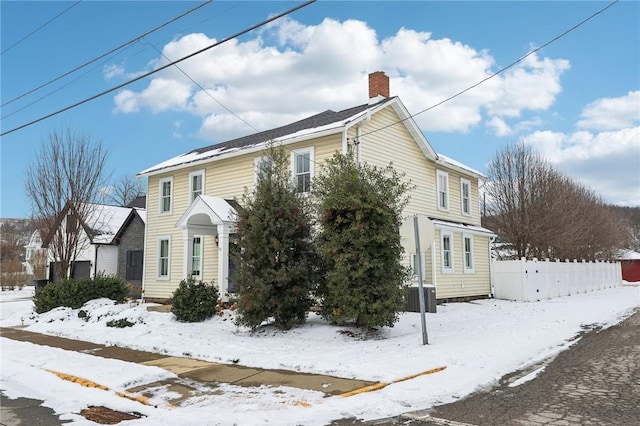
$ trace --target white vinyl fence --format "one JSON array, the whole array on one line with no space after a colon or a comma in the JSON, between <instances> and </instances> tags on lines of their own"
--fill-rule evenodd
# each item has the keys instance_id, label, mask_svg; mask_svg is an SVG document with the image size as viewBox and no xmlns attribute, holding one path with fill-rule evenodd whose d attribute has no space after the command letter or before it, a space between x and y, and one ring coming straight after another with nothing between
<instances>
[{"instance_id":1,"label":"white vinyl fence","mask_svg":"<svg viewBox=\"0 0 640 426\"><path fill-rule=\"evenodd\" d=\"M494 297L501 299L524 301L536 301L594 291L618 286L622 284L621 263L572 261L560 262L540 261L536 259L528 261L524 258L520 260L493 260L491 264L492 271L492 281L494 289Z\"/></svg>"}]
</instances>

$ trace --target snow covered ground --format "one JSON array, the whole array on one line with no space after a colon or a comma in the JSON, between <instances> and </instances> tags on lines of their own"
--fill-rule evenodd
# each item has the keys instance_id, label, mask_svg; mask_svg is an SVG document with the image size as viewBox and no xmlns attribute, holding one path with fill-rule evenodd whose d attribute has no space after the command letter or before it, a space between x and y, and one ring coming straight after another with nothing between
<instances>
[{"instance_id":1,"label":"snow covered ground","mask_svg":"<svg viewBox=\"0 0 640 426\"><path fill-rule=\"evenodd\" d=\"M176 376L162 369L107 359L0 338L2 355L0 388L11 398L21 396L45 400L45 404L76 424L94 424L75 414L89 405L104 405L113 409L139 412L148 417L133 421L137 425L291 424L324 425L334 419L353 416L363 419L380 418L455 400L483 386L489 385L505 374L551 356L568 347L570 340L586 326L609 326L622 320L640 306L640 287L625 286L590 293L532 303L489 300L438 306L438 314L426 314L430 345L422 345L419 313L404 313L395 327L364 335L354 328L330 326L313 313L305 326L284 333L268 327L255 333L235 325L231 311L202 323L190 324L176 322L171 313L148 312L145 306L114 305L108 300L93 301L83 308L89 315L87 320L78 318L78 310L60 308L42 315L32 313L31 289L0 293L0 327L25 325L27 330L101 343L225 363L238 359L240 365L283 369L386 382L441 366L448 367L441 372L390 385L381 390L346 398L290 388L246 388L224 385L220 394L192 398L179 408L171 409L160 403L157 409L116 396L114 392L87 388L60 379L46 369L77 375L117 390ZM122 318L137 323L131 328L106 327L106 321Z\"/></svg>"}]
</instances>

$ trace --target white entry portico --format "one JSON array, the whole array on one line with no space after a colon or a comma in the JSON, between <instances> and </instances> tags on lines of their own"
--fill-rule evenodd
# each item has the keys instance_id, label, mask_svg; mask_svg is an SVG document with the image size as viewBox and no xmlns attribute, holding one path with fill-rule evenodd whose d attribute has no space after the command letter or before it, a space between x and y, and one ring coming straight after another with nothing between
<instances>
[{"instance_id":1,"label":"white entry portico","mask_svg":"<svg viewBox=\"0 0 640 426\"><path fill-rule=\"evenodd\" d=\"M183 266L183 276L190 276L194 274L192 261L194 253L193 237L208 235L215 236L218 255L217 281L221 297L226 298L229 288L229 238L231 233L235 231L235 225L237 214L236 210L225 199L206 195L199 195L191 204L175 225L183 230L184 253Z\"/></svg>"}]
</instances>

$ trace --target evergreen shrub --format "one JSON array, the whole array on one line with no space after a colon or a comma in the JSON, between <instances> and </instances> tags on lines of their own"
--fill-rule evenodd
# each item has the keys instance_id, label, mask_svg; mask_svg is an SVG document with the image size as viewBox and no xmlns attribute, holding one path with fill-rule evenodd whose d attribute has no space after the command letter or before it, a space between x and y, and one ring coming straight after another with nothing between
<instances>
[{"instance_id":1,"label":"evergreen shrub","mask_svg":"<svg viewBox=\"0 0 640 426\"><path fill-rule=\"evenodd\" d=\"M172 296L172 306L171 311L179 322L200 322L213 316L216 312L219 296L219 292L216 285L195 280L192 276L182 280Z\"/></svg>"},{"instance_id":2,"label":"evergreen shrub","mask_svg":"<svg viewBox=\"0 0 640 426\"><path fill-rule=\"evenodd\" d=\"M124 280L116 276L112 276L100 274L93 278L66 279L58 282L50 283L43 287L36 288L33 299L36 312L41 313L47 312L58 307L66 307L77 309L81 307L87 302L94 299L103 298L107 298L120 303L124 302L128 293L128 285Z\"/></svg>"}]
</instances>

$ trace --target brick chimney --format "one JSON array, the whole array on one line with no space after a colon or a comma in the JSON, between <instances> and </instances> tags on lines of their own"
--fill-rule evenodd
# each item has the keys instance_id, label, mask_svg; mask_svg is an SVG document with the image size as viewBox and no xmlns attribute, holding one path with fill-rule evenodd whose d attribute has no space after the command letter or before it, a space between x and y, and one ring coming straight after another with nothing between
<instances>
[{"instance_id":1,"label":"brick chimney","mask_svg":"<svg viewBox=\"0 0 640 426\"><path fill-rule=\"evenodd\" d=\"M376 98L377 96L381 96L385 98L389 98L390 94L389 87L389 77L385 75L384 71L377 71L369 74L369 99Z\"/></svg>"}]
</instances>

